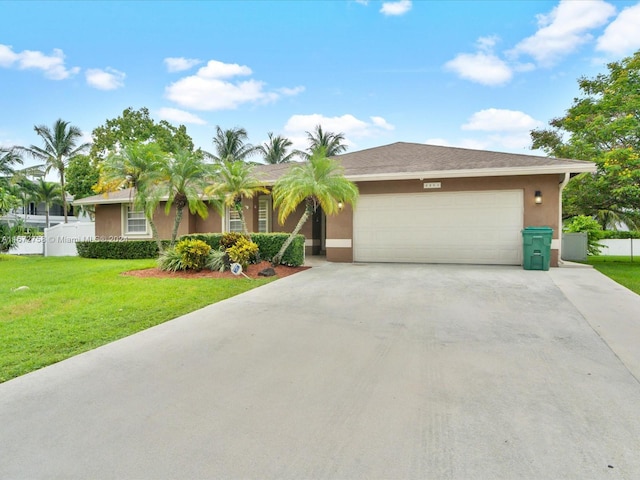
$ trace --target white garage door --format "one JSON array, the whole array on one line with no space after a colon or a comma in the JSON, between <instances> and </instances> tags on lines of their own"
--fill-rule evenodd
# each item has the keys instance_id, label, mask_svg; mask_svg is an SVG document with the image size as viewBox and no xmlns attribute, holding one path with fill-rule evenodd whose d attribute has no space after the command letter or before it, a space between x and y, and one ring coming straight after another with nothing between
<instances>
[{"instance_id":1,"label":"white garage door","mask_svg":"<svg viewBox=\"0 0 640 480\"><path fill-rule=\"evenodd\" d=\"M362 262L456 263L520 265L522 257L523 195L522 190L512 191L501 191L405 194L361 195L354 213L354 261Z\"/></svg>"}]
</instances>

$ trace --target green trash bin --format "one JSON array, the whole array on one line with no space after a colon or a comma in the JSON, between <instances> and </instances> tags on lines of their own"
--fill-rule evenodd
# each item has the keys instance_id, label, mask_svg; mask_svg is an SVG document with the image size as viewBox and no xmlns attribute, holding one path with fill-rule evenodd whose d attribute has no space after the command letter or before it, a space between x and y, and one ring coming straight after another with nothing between
<instances>
[{"instance_id":1,"label":"green trash bin","mask_svg":"<svg viewBox=\"0 0 640 480\"><path fill-rule=\"evenodd\" d=\"M553 232L553 229L549 227L527 227L522 230L523 242L523 268L526 270L549 270L550 266L551 245Z\"/></svg>"}]
</instances>

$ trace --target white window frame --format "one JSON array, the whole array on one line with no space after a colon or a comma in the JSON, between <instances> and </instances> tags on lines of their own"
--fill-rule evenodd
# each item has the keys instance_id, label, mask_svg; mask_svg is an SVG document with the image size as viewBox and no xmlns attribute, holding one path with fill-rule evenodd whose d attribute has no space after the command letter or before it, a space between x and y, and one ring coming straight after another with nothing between
<instances>
[{"instance_id":1,"label":"white window frame","mask_svg":"<svg viewBox=\"0 0 640 480\"><path fill-rule=\"evenodd\" d=\"M133 205L131 204L123 204L122 209L122 229L123 235L142 238L146 237L150 237L150 232L149 223L147 219L142 210L134 210ZM144 231L129 231L129 214L131 213L138 214L142 214L144 221L145 228ZM133 219L130 220L140 220L140 218Z\"/></svg>"},{"instance_id":2,"label":"white window frame","mask_svg":"<svg viewBox=\"0 0 640 480\"><path fill-rule=\"evenodd\" d=\"M260 195L258 198L258 231L261 233L268 233L272 231L272 197L269 195ZM261 212L260 204L264 204L266 207L266 218L263 220L260 218ZM261 228L261 221L264 221L265 225L264 229Z\"/></svg>"},{"instance_id":3,"label":"white window frame","mask_svg":"<svg viewBox=\"0 0 640 480\"><path fill-rule=\"evenodd\" d=\"M234 207L230 207L226 207L225 222L225 232L234 232L243 233L244 231L242 225L242 223L239 218L235 219L231 219L232 213L235 217L237 214ZM238 222L237 229L232 230L231 228L232 222Z\"/></svg>"}]
</instances>

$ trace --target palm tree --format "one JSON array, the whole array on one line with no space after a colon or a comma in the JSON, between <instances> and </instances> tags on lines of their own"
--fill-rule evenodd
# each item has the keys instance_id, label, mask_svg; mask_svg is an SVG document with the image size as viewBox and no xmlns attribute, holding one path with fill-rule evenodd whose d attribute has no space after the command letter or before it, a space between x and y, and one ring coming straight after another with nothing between
<instances>
[{"instance_id":1,"label":"palm tree","mask_svg":"<svg viewBox=\"0 0 640 480\"><path fill-rule=\"evenodd\" d=\"M271 132L268 133L269 141L255 148L263 155L264 163L271 164L278 164L291 162L295 156L299 154L297 151L287 152L287 149L293 144L288 138L277 135L276 136Z\"/></svg>"},{"instance_id":2,"label":"palm tree","mask_svg":"<svg viewBox=\"0 0 640 480\"><path fill-rule=\"evenodd\" d=\"M12 148L10 149L0 148L0 181L6 184L11 177L15 174L14 166L18 164L22 165L23 161L19 154Z\"/></svg>"},{"instance_id":3,"label":"palm tree","mask_svg":"<svg viewBox=\"0 0 640 480\"><path fill-rule=\"evenodd\" d=\"M205 189L205 194L210 197L219 199L221 203L225 206L233 208L237 213L241 222L245 234L250 237L243 212L242 203L242 198L252 198L259 193L269 193L262 183L253 173L253 166L244 162L238 160L232 161L226 160L221 163L216 170L214 183Z\"/></svg>"},{"instance_id":4,"label":"palm tree","mask_svg":"<svg viewBox=\"0 0 640 480\"><path fill-rule=\"evenodd\" d=\"M153 217L154 212L160 199L150 192L163 180L163 176L166 169L166 155L156 143L135 143L124 146L119 153L109 155L103 162L101 169L101 183L108 185L112 191L124 188L132 188L133 197L132 202L135 208L143 211L151 229L152 235L158 246L159 252L163 250L162 246Z\"/></svg>"},{"instance_id":5,"label":"palm tree","mask_svg":"<svg viewBox=\"0 0 640 480\"><path fill-rule=\"evenodd\" d=\"M167 198L165 212L169 214L172 204L177 208L171 238L171 246L174 245L185 207L193 214L197 214L204 218L208 217L208 209L202 198L202 192L210 176L211 170L199 155L185 149L181 149L167 159L169 160L164 164L163 179L158 185L152 188L155 198Z\"/></svg>"},{"instance_id":6,"label":"palm tree","mask_svg":"<svg viewBox=\"0 0 640 480\"><path fill-rule=\"evenodd\" d=\"M70 159L81 153L89 147L91 143L84 143L78 146L78 142L82 136L82 132L78 127L70 126L68 122L59 119L54 123L53 130L44 125L37 125L34 127L35 133L43 139L44 146L40 147L33 145L27 148L21 148L21 150L35 158L44 161L46 168L45 172L47 173L52 169L57 170L59 174L64 213L64 222L68 224L67 211L67 205L65 185L65 169Z\"/></svg>"},{"instance_id":7,"label":"palm tree","mask_svg":"<svg viewBox=\"0 0 640 480\"><path fill-rule=\"evenodd\" d=\"M333 157L347 150L347 145L344 144L345 138L343 133L324 132L321 125L317 125L313 132L306 132L308 141L310 145L306 157L309 158L318 148L324 148L326 158L327 157Z\"/></svg>"},{"instance_id":8,"label":"palm tree","mask_svg":"<svg viewBox=\"0 0 640 480\"><path fill-rule=\"evenodd\" d=\"M296 226L272 261L274 265L279 264L286 250L307 220L316 210L320 206L327 216L339 213L342 203L348 203L354 205L359 195L357 186L352 182L344 177L343 168L338 162L327 157L324 147L315 149L307 162L295 165L275 183L272 194L274 207L278 209L278 223L283 224L288 216L296 210L299 204L305 201L305 209Z\"/></svg>"},{"instance_id":9,"label":"palm tree","mask_svg":"<svg viewBox=\"0 0 640 480\"><path fill-rule=\"evenodd\" d=\"M213 138L213 142L215 150L214 154L202 152L207 156L213 159L217 162L228 160L232 161L237 160L243 161L250 156L256 153L256 147L247 142L248 138L247 132L244 128L236 127L231 129L223 130L220 126L216 126L216 134Z\"/></svg>"},{"instance_id":10,"label":"palm tree","mask_svg":"<svg viewBox=\"0 0 640 480\"><path fill-rule=\"evenodd\" d=\"M45 207L45 215L46 219L45 222L47 229L50 225L49 219L50 215L50 207L54 204L58 204L62 203L62 198L60 186L57 183L45 181L43 178L39 178L38 182L34 184L33 198L35 201L44 203Z\"/></svg>"}]
</instances>

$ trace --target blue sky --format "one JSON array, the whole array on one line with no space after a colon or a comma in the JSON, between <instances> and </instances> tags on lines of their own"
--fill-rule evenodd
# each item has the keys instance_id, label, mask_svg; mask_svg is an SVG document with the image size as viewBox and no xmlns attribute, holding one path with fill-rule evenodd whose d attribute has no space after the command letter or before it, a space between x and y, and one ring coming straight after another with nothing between
<instances>
[{"instance_id":1,"label":"blue sky","mask_svg":"<svg viewBox=\"0 0 640 480\"><path fill-rule=\"evenodd\" d=\"M640 49L640 1L409 1L340 0L238 1L94 1L0 1L0 146L40 144L32 126L62 118L81 128L89 141L91 130L128 108L148 107L154 119L185 124L196 145L210 151L216 124L224 128L244 126L254 144L265 142L269 131L289 137L298 148L305 148L305 132L320 122L326 130L344 132L352 151L399 141L426 143L529 154L529 131L564 113L578 93L577 78L605 72L607 62L619 60Z\"/></svg>"}]
</instances>

